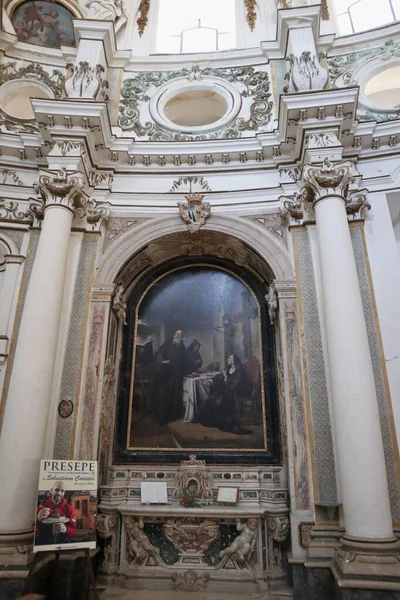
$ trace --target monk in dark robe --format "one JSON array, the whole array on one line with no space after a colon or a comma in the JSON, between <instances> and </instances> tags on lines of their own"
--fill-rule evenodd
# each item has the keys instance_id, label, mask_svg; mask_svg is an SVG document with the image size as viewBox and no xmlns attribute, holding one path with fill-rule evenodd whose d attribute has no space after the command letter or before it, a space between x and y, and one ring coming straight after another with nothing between
<instances>
[{"instance_id":1,"label":"monk in dark robe","mask_svg":"<svg viewBox=\"0 0 400 600\"><path fill-rule=\"evenodd\" d=\"M183 330L177 330L174 336L166 340L159 348L154 357L154 375L150 387L150 393L151 405L154 418L159 425L163 425L176 420L183 416L183 380L184 376L191 372L192 363L190 359L186 348L183 342Z\"/></svg>"}]
</instances>

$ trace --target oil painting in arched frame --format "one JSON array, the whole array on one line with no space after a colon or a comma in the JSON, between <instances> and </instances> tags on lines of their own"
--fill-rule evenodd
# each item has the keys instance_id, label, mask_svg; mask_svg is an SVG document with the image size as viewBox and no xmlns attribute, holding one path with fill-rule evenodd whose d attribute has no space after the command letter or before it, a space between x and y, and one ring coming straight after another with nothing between
<instances>
[{"instance_id":1,"label":"oil painting in arched frame","mask_svg":"<svg viewBox=\"0 0 400 600\"><path fill-rule=\"evenodd\" d=\"M116 426L116 459L123 462L177 460L192 451L211 462L216 460L261 463L277 461L279 456L277 429L274 341L267 313L262 289L222 266L198 263L169 269L151 277L147 284L136 288L128 302L128 321L125 331L120 376L120 400Z\"/></svg>"}]
</instances>

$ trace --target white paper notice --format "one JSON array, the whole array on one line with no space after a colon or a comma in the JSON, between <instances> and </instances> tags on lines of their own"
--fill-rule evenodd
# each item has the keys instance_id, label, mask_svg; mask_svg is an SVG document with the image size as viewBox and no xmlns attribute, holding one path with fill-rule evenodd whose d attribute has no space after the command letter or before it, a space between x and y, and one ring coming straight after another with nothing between
<instances>
[{"instance_id":1,"label":"white paper notice","mask_svg":"<svg viewBox=\"0 0 400 600\"><path fill-rule=\"evenodd\" d=\"M145 504L164 504L168 503L167 494L167 487L166 482L141 482L141 502Z\"/></svg>"}]
</instances>

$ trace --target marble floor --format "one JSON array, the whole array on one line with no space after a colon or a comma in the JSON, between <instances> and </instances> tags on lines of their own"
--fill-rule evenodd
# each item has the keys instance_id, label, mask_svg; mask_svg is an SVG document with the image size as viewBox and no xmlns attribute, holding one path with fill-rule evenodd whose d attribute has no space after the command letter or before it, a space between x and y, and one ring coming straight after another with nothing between
<instances>
[{"instance_id":1,"label":"marble floor","mask_svg":"<svg viewBox=\"0 0 400 600\"><path fill-rule=\"evenodd\" d=\"M115 587L107 587L100 595L100 600L289 600L293 598L291 590L249 594L242 594L203 592L190 592L174 591L152 590L131 590Z\"/></svg>"}]
</instances>

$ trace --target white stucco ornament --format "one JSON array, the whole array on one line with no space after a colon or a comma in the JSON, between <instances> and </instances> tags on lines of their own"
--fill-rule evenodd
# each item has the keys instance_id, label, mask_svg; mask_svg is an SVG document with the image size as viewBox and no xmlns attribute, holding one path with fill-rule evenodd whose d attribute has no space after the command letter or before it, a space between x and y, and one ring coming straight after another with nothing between
<instances>
[{"instance_id":1,"label":"white stucco ornament","mask_svg":"<svg viewBox=\"0 0 400 600\"><path fill-rule=\"evenodd\" d=\"M208 219L211 212L210 203L204 201L204 195L196 193L185 195L187 202L177 202L180 214L183 220L187 225L190 233L196 233L205 223L206 219Z\"/></svg>"}]
</instances>

